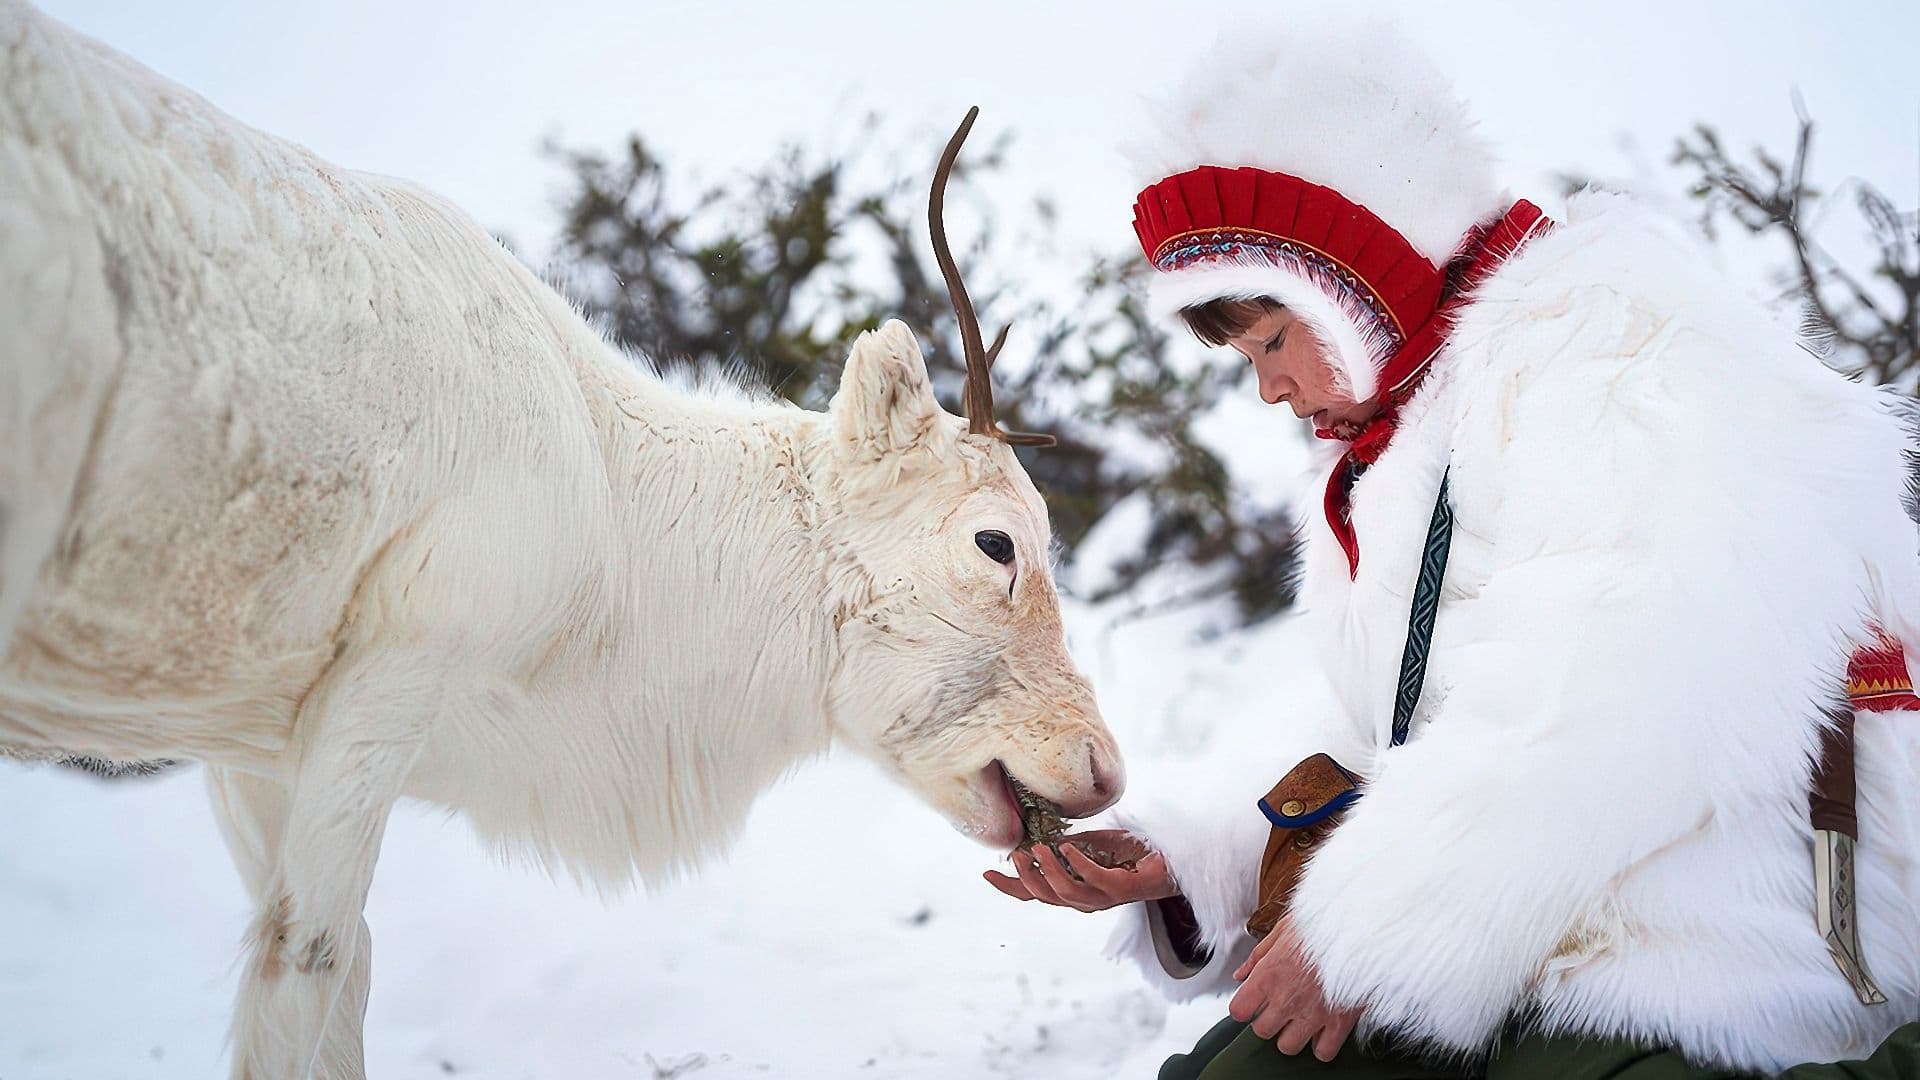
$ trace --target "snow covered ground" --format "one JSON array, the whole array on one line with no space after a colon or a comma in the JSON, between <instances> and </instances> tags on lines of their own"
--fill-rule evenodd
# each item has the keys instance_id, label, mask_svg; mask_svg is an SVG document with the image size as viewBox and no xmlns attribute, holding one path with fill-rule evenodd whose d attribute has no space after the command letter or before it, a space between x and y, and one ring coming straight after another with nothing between
<instances>
[{"instance_id":1,"label":"snow covered ground","mask_svg":"<svg viewBox=\"0 0 1920 1080\"><path fill-rule=\"evenodd\" d=\"M995 859L848 753L838 753L802 768L759 803L741 846L698 877L655 892L602 899L525 867L503 865L458 822L413 805L393 817L369 905L376 964L367 1027L370 1071L386 1080L719 1077L1143 1077L1225 1013L1222 1000L1171 1007L1101 952L1112 918L1010 901L978 877ZM0 1080L204 1079L224 1075L224 1033L248 909L207 807L196 767L151 780L103 782L70 771L0 763ZM1297 627L1287 622L1205 643L1200 612L1107 628L1108 614L1070 611L1074 651L1093 678L1128 759L1133 793L1149 793L1322 698Z\"/></svg>"}]
</instances>

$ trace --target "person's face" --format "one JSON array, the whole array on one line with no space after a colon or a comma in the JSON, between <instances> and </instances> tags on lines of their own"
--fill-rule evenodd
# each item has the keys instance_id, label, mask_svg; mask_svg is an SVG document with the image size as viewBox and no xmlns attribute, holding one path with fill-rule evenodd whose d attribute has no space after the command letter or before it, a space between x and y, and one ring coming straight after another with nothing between
<instances>
[{"instance_id":1,"label":"person's face","mask_svg":"<svg viewBox=\"0 0 1920 1080\"><path fill-rule=\"evenodd\" d=\"M1336 373L1324 344L1287 308L1267 311L1244 331L1227 342L1249 360L1256 372L1259 396L1268 404L1287 404L1298 418L1311 418L1317 428L1337 430L1356 428L1379 411L1375 402L1356 402Z\"/></svg>"}]
</instances>

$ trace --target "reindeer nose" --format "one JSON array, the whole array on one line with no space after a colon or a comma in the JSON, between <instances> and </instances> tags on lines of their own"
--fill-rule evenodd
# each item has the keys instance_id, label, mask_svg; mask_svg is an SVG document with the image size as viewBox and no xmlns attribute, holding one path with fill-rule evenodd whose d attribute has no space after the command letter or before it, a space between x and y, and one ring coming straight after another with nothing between
<instances>
[{"instance_id":1,"label":"reindeer nose","mask_svg":"<svg viewBox=\"0 0 1920 1080\"><path fill-rule=\"evenodd\" d=\"M1122 781L1117 779L1109 766L1104 765L1096 748L1090 748L1089 753L1092 787L1095 794L1106 797L1110 800L1117 799Z\"/></svg>"},{"instance_id":2,"label":"reindeer nose","mask_svg":"<svg viewBox=\"0 0 1920 1080\"><path fill-rule=\"evenodd\" d=\"M1063 809L1070 817L1085 818L1105 810L1118 800L1125 786L1124 769L1115 753L1099 741L1094 741L1088 748L1088 775L1090 779L1090 790L1087 797Z\"/></svg>"}]
</instances>

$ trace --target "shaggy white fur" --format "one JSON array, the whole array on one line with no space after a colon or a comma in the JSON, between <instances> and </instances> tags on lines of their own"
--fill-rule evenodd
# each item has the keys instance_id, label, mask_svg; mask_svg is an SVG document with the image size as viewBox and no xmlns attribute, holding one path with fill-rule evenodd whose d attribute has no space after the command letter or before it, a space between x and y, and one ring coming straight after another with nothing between
<instances>
[{"instance_id":1,"label":"shaggy white fur","mask_svg":"<svg viewBox=\"0 0 1920 1080\"><path fill-rule=\"evenodd\" d=\"M1437 266L1444 263L1469 227L1504 208L1505 198L1494 178L1495 157L1458 92L1432 61L1389 22L1304 15L1291 8L1224 30L1206 57L1173 91L1150 102L1142 135L1125 149L1141 187L1200 165L1249 166L1287 173L1335 190L1388 223Z\"/></svg>"},{"instance_id":2,"label":"shaggy white fur","mask_svg":"<svg viewBox=\"0 0 1920 1080\"><path fill-rule=\"evenodd\" d=\"M1308 950L1336 1000L1368 1005L1367 1021L1467 1055L1484 1051L1506 1017L1531 1010L1554 1029L1674 1045L1694 1059L1752 1070L1861 1055L1920 1009L1920 726L1907 714L1861 716L1859 880L1863 946L1890 1003L1861 1007L1814 930L1807 789L1821 718L1870 622L1908 628L1920 598L1920 543L1903 510L1911 439L1889 398L1825 369L1669 227L1617 197L1583 196L1560 228L1534 240L1480 288L1385 455L1354 487L1352 517L1362 548L1357 578L1319 515L1310 520L1303 601L1345 715L1301 718L1281 742L1291 751L1326 749L1368 779L1363 800L1306 869L1293 909ZM1142 821L1191 890L1214 942L1232 942L1252 886L1262 830L1236 827L1270 779L1233 796L1218 831ZM1408 744L1388 749L1393 694L1419 555L1440 474L1449 468L1457 522L1422 705ZM1115 944L1155 968L1140 919Z\"/></svg>"},{"instance_id":3,"label":"shaggy white fur","mask_svg":"<svg viewBox=\"0 0 1920 1080\"><path fill-rule=\"evenodd\" d=\"M869 756L964 830L1009 847L1021 830L999 766L1080 816L1116 798L1124 775L1086 683L1067 655L1047 555L1046 508L1007 446L975 435L936 404L917 342L899 322L860 336L828 413L679 391L635 366L458 210L407 184L342 170L260 132L14 0L0 6L0 571L0 745L15 753L205 760L224 833L258 907L236 1021L234 1072L245 1077L358 1077L371 948L360 914L390 806L409 795L458 811L508 850L607 889L672 876L725 847L758 793L835 738ZM1013 539L1015 559L995 563L974 542L988 528Z\"/></svg>"},{"instance_id":4,"label":"shaggy white fur","mask_svg":"<svg viewBox=\"0 0 1920 1080\"><path fill-rule=\"evenodd\" d=\"M1147 109L1147 132L1128 151L1142 186L1201 165L1250 166L1291 174L1333 189L1393 227L1436 267L1444 265L1470 228L1502 212L1509 200L1493 179L1495 158L1451 82L1399 30L1384 20L1342 20L1322 14L1229 29L1181 86ZM1294 261L1277 265L1251 260L1203 261L1177 271L1154 273L1149 285L1151 307L1164 314L1217 297L1271 297L1292 309L1331 351L1337 374L1358 401L1371 398L1395 340L1388 328L1343 288L1318 280L1321 272Z\"/></svg>"}]
</instances>

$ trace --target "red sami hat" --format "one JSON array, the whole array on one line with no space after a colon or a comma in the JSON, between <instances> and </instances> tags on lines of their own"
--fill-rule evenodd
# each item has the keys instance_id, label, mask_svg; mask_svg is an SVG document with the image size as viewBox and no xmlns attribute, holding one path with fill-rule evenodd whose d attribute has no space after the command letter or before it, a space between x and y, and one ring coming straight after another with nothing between
<instances>
[{"instance_id":1,"label":"red sami hat","mask_svg":"<svg viewBox=\"0 0 1920 1080\"><path fill-rule=\"evenodd\" d=\"M1169 177L1143 190L1136 201L1134 227L1149 262L1170 276L1156 281L1156 306L1182 307L1225 296L1269 296L1294 310L1340 354L1359 353L1380 361L1395 351L1437 310L1445 274L1388 224L1331 189L1286 174L1247 167L1231 169L1208 165Z\"/></svg>"},{"instance_id":2,"label":"red sami hat","mask_svg":"<svg viewBox=\"0 0 1920 1080\"><path fill-rule=\"evenodd\" d=\"M1497 216L1507 201L1492 181L1493 159L1457 94L1429 60L1389 26L1378 22L1315 27L1294 22L1284 27L1264 26L1225 37L1158 116L1158 145L1133 151L1160 179L1142 189L1134 206L1134 228L1154 273L1151 305L1163 316L1212 299L1267 297L1286 305L1328 346L1357 400L1375 396L1383 363L1429 322L1440 304L1447 260L1471 228Z\"/></svg>"}]
</instances>

